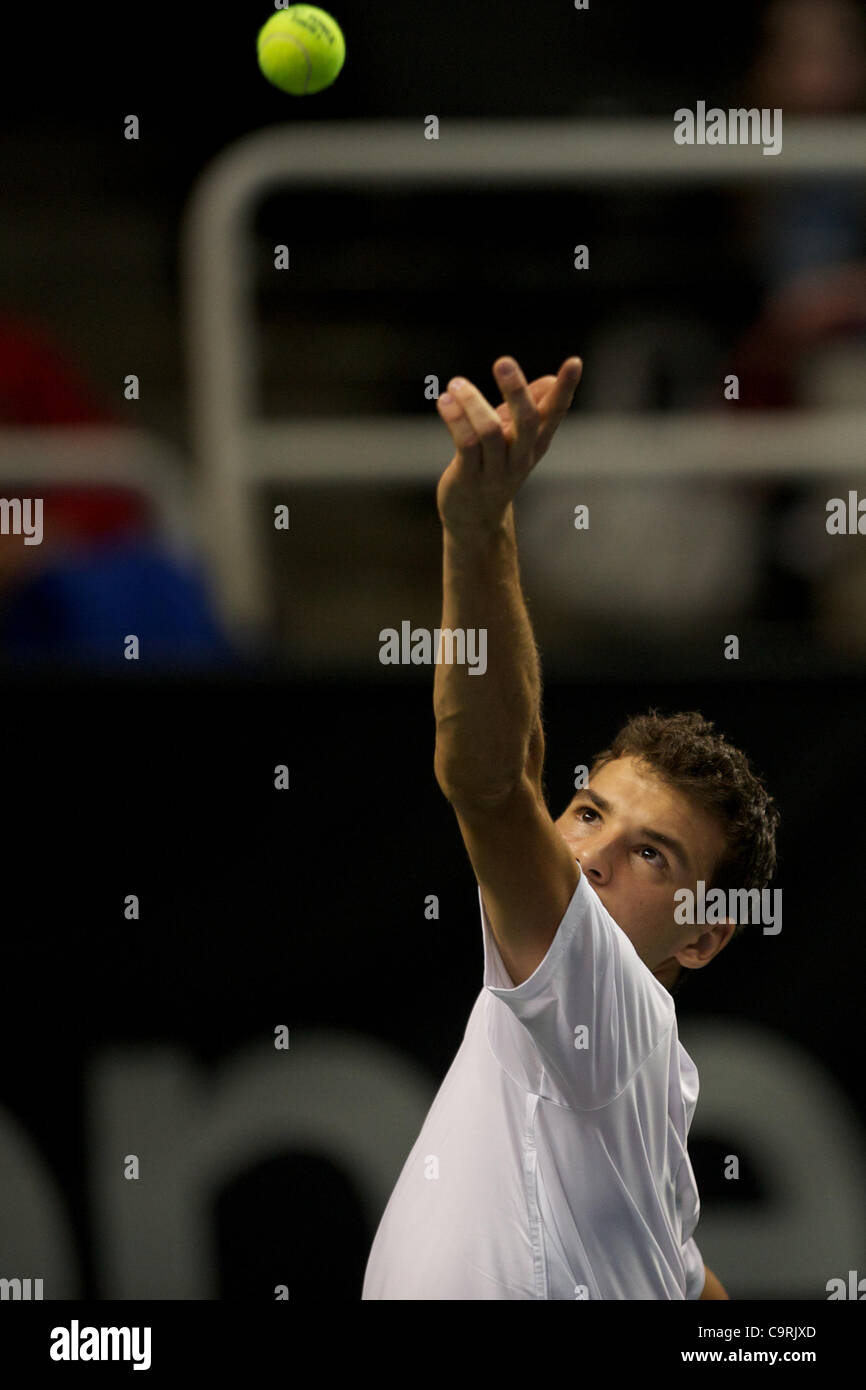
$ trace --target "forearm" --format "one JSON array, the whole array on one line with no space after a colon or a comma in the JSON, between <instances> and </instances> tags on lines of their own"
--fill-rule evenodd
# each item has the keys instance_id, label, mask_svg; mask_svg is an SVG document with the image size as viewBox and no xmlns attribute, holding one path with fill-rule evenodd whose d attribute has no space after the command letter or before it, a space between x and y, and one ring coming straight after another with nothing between
<instances>
[{"instance_id":1,"label":"forearm","mask_svg":"<svg viewBox=\"0 0 866 1390\"><path fill-rule=\"evenodd\" d=\"M442 629L486 630L487 670L473 674L469 664L437 662L434 680L434 709L436 720L435 773L444 793L494 800L512 789L527 768L532 743L537 755L540 732L540 670L534 637L521 589L513 509L510 505L501 529L455 532L443 526L443 588Z\"/></svg>"}]
</instances>

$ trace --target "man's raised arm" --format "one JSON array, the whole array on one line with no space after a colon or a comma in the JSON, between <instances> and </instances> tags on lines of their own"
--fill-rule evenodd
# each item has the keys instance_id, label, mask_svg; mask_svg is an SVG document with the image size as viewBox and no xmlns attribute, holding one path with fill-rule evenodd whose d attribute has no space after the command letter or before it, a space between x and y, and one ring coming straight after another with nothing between
<instances>
[{"instance_id":1,"label":"man's raised arm","mask_svg":"<svg viewBox=\"0 0 866 1390\"><path fill-rule=\"evenodd\" d=\"M437 486L437 505L443 528L443 628L462 633L467 644L470 630L485 632L486 668L438 661L433 685L436 739L434 766L437 781L454 808L506 968L516 985L529 976L544 956L578 880L578 867L545 808L541 787L544 744L540 716L540 672L535 643L520 584L512 499L544 453L571 403L583 365L573 357L564 363L558 375L541 378L529 385L517 363L509 376L499 370L510 359L498 359L496 375L505 400L495 411L475 385L455 380L437 405L458 449Z\"/></svg>"},{"instance_id":2,"label":"man's raised arm","mask_svg":"<svg viewBox=\"0 0 866 1390\"><path fill-rule=\"evenodd\" d=\"M533 730L540 724L540 675L535 643L520 586L513 508L510 502L503 521L494 528L455 532L443 525L443 629L484 632L485 668L439 661L434 670L434 709L436 720L435 773L445 795L495 804L515 788L527 767Z\"/></svg>"}]
</instances>

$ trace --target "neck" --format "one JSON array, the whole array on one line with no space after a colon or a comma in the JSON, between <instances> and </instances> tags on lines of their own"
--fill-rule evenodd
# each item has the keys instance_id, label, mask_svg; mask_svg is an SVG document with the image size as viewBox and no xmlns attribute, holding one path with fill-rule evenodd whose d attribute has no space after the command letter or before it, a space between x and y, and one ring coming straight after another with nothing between
<instances>
[{"instance_id":1,"label":"neck","mask_svg":"<svg viewBox=\"0 0 866 1390\"><path fill-rule=\"evenodd\" d=\"M662 962L652 973L671 993L683 974L682 966L672 957Z\"/></svg>"}]
</instances>

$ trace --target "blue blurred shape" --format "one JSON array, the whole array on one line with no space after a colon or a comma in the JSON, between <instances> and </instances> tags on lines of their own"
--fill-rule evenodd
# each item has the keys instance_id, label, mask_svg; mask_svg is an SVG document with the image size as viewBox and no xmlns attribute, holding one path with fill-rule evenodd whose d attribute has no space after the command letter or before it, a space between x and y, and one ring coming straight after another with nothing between
<instances>
[{"instance_id":1,"label":"blue blurred shape","mask_svg":"<svg viewBox=\"0 0 866 1390\"><path fill-rule=\"evenodd\" d=\"M6 658L46 659L115 666L121 662L144 670L159 667L233 665L238 656L221 625L198 567L194 562L180 562L151 541L138 539L97 548L50 563L35 576L18 580L5 596L0 624L0 644ZM140 659L133 663L124 661L125 638L133 633L140 641Z\"/></svg>"}]
</instances>

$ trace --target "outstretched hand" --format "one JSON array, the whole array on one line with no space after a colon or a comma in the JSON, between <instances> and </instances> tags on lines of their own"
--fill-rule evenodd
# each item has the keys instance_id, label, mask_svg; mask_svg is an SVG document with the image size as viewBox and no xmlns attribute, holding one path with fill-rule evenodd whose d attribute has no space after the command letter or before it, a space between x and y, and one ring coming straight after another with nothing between
<instances>
[{"instance_id":1,"label":"outstretched hand","mask_svg":"<svg viewBox=\"0 0 866 1390\"><path fill-rule=\"evenodd\" d=\"M442 524L452 531L493 530L503 523L509 506L523 482L547 450L555 432L569 408L582 373L582 360L574 356L565 360L557 376L547 375L529 383L515 360L504 356L494 362L494 373L505 401L495 409L472 383L457 377L448 383L448 392L440 397L436 406L456 445L456 453L442 475L437 488L437 506Z\"/></svg>"}]
</instances>

